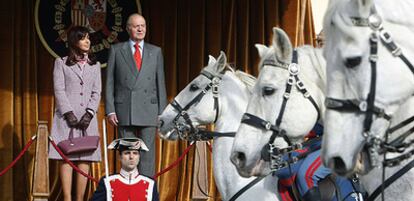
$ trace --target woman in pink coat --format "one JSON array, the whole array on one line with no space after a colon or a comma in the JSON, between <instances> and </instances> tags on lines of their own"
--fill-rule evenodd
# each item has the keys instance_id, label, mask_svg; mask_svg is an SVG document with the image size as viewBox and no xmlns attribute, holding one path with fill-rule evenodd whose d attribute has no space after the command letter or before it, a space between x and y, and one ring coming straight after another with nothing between
<instances>
[{"instance_id":1,"label":"woman in pink coat","mask_svg":"<svg viewBox=\"0 0 414 201\"><path fill-rule=\"evenodd\" d=\"M68 139L69 131L73 128L73 133L75 138L81 136L82 130L86 130L86 133L91 136L99 136L96 115L101 95L101 79L100 64L91 53L88 29L84 27L74 26L68 33L68 39L69 53L67 57L57 58L54 65L53 77L55 100L55 108L52 127L51 134L56 144L63 140ZM50 145L49 154L49 159L61 160L60 167L60 175L64 196L64 201L72 201L71 195L72 177L73 169L68 163L64 162L60 156L54 148ZM70 155L67 157L76 164L78 168L88 173L91 162L96 162L101 160L101 151L98 145L98 149L93 152ZM87 178L77 173L76 180L76 201L83 201L84 196L87 183Z\"/></svg>"}]
</instances>

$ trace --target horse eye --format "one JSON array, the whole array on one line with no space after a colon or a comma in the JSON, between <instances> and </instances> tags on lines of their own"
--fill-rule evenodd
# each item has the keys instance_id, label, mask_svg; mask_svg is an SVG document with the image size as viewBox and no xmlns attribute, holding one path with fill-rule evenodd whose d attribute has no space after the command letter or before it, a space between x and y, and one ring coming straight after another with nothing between
<instances>
[{"instance_id":1,"label":"horse eye","mask_svg":"<svg viewBox=\"0 0 414 201\"><path fill-rule=\"evenodd\" d=\"M268 96L272 95L275 91L275 89L271 87L263 87L263 94L264 96Z\"/></svg>"},{"instance_id":2,"label":"horse eye","mask_svg":"<svg viewBox=\"0 0 414 201\"><path fill-rule=\"evenodd\" d=\"M191 84L190 87L190 91L197 91L199 88L197 84Z\"/></svg>"},{"instance_id":3,"label":"horse eye","mask_svg":"<svg viewBox=\"0 0 414 201\"><path fill-rule=\"evenodd\" d=\"M356 67L356 66L360 65L361 61L362 61L362 57L358 56L354 56L356 57L350 57L346 58L344 63L346 67L351 69Z\"/></svg>"}]
</instances>

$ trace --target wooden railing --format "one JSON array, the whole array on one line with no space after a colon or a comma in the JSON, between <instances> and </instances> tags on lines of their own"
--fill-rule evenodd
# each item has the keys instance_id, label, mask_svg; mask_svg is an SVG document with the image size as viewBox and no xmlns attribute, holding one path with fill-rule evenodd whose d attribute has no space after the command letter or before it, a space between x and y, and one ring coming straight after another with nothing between
<instances>
[{"instance_id":1,"label":"wooden railing","mask_svg":"<svg viewBox=\"0 0 414 201\"><path fill-rule=\"evenodd\" d=\"M38 121L38 126L36 136L37 134L36 148L33 178L32 196L34 201L47 201L49 197L50 193L49 186L49 170L48 149L48 145L49 139L48 141L49 134L47 125L48 121Z\"/></svg>"}]
</instances>

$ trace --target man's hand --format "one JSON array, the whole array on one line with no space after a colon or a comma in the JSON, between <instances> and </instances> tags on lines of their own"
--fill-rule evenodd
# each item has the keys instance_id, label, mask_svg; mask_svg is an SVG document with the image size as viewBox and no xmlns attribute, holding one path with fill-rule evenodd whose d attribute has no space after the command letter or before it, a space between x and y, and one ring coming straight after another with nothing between
<instances>
[{"instance_id":1,"label":"man's hand","mask_svg":"<svg viewBox=\"0 0 414 201\"><path fill-rule=\"evenodd\" d=\"M93 117L94 116L90 113L88 112L84 112L86 113L81 117L81 119L78 124L77 127L82 130L86 130L88 127Z\"/></svg>"},{"instance_id":2,"label":"man's hand","mask_svg":"<svg viewBox=\"0 0 414 201\"><path fill-rule=\"evenodd\" d=\"M113 114L108 115L108 117L107 117L111 125L112 124L114 126L118 126L118 120L116 114L115 113Z\"/></svg>"},{"instance_id":3,"label":"man's hand","mask_svg":"<svg viewBox=\"0 0 414 201\"><path fill-rule=\"evenodd\" d=\"M63 113L64 119L65 119L67 123L70 128L75 128L77 125L78 124L78 120L74 114L73 111L68 111L70 112L66 112L64 115Z\"/></svg>"}]
</instances>

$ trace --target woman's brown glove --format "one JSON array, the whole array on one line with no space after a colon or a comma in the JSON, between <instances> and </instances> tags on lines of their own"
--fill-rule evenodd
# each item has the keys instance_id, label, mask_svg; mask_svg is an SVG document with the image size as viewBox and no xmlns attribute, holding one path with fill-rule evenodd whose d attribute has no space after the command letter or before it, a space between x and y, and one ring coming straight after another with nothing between
<instances>
[{"instance_id":1,"label":"woman's brown glove","mask_svg":"<svg viewBox=\"0 0 414 201\"><path fill-rule=\"evenodd\" d=\"M85 112L85 113L81 118L81 119L78 124L77 127L82 130L86 130L88 127L93 117L93 115L89 112Z\"/></svg>"},{"instance_id":2,"label":"woman's brown glove","mask_svg":"<svg viewBox=\"0 0 414 201\"><path fill-rule=\"evenodd\" d=\"M67 113L63 114L64 118L66 121L69 127L72 128L76 127L78 123L78 120L74 114L73 111L68 111L70 112L65 112Z\"/></svg>"}]
</instances>

